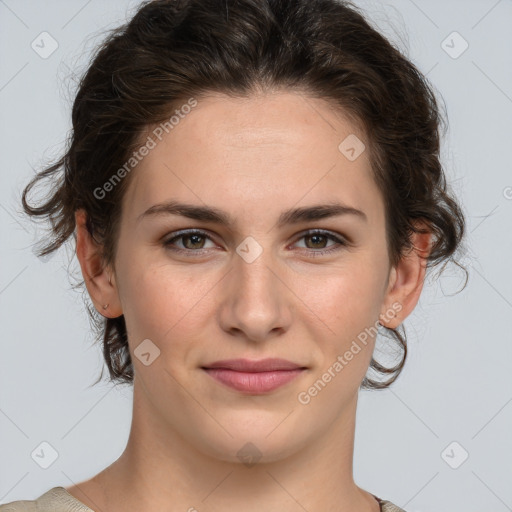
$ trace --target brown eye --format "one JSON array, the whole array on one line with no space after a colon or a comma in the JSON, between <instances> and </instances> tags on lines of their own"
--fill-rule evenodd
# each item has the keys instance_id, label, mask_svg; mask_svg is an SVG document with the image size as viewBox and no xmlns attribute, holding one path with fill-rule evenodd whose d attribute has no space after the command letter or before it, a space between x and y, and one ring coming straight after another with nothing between
<instances>
[{"instance_id":1,"label":"brown eye","mask_svg":"<svg viewBox=\"0 0 512 512\"><path fill-rule=\"evenodd\" d=\"M204 237L201 235L195 234L192 234L188 235L182 235L180 238L184 240L192 242L190 244L184 243L183 245L188 249L201 249L204 244ZM202 239L202 244L201 242Z\"/></svg>"},{"instance_id":2,"label":"brown eye","mask_svg":"<svg viewBox=\"0 0 512 512\"><path fill-rule=\"evenodd\" d=\"M163 242L163 246L169 250L180 253L185 253L192 256L197 254L201 255L210 248L204 246L207 241L212 241L211 237L205 232L195 230L193 231L184 231L175 233L173 237L168 239ZM303 239L307 241L304 248L311 256L322 256L339 250L347 244L345 240L328 232L320 231L311 231L302 235L299 240ZM327 245L329 241L336 242L330 246ZM182 243L180 247L178 242Z\"/></svg>"},{"instance_id":3,"label":"brown eye","mask_svg":"<svg viewBox=\"0 0 512 512\"><path fill-rule=\"evenodd\" d=\"M179 252L201 252L208 249L205 246L206 241L211 239L205 232L199 231L189 231L187 232L182 232L177 234L171 238L164 241L163 246L168 249ZM181 241L182 248L181 246L175 247L176 242Z\"/></svg>"},{"instance_id":4,"label":"brown eye","mask_svg":"<svg viewBox=\"0 0 512 512\"><path fill-rule=\"evenodd\" d=\"M305 243L305 247L312 256L320 256L337 251L348 244L343 239L328 232L322 231L310 231L302 235L303 236L298 240L308 240L310 241ZM328 241L336 242L330 246L327 246Z\"/></svg>"},{"instance_id":5,"label":"brown eye","mask_svg":"<svg viewBox=\"0 0 512 512\"><path fill-rule=\"evenodd\" d=\"M308 248L317 249L321 249L325 247L325 244L328 240L326 236L318 234L311 234L313 235L308 235L304 237L307 241L307 239L311 240L311 246L308 246Z\"/></svg>"}]
</instances>

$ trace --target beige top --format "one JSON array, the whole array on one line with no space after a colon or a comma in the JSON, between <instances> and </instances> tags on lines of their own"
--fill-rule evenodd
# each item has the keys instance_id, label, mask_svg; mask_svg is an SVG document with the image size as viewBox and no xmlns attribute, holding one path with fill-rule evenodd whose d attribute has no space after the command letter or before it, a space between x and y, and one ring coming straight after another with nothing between
<instances>
[{"instance_id":1,"label":"beige top","mask_svg":"<svg viewBox=\"0 0 512 512\"><path fill-rule=\"evenodd\" d=\"M0 512L95 512L86 506L69 493L62 487L54 487L43 494L35 500L26 500L16 501L0 505ZM380 508L381 512L405 512L404 510L390 502L379 498L372 494L380 504Z\"/></svg>"}]
</instances>

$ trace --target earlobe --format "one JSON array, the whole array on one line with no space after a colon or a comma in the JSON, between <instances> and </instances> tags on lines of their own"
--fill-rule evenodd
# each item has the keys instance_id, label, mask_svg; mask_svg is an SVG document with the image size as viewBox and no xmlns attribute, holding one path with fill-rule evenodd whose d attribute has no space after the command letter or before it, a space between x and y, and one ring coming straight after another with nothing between
<instances>
[{"instance_id":1,"label":"earlobe","mask_svg":"<svg viewBox=\"0 0 512 512\"><path fill-rule=\"evenodd\" d=\"M114 318L120 316L122 312L115 284L112 283L112 274L110 268L103 266L103 262L101 256L101 248L96 242L88 231L86 223L87 217L85 210L80 209L75 212L76 232L76 254L79 261L82 272L87 289L92 301L98 312L104 316Z\"/></svg>"}]
</instances>

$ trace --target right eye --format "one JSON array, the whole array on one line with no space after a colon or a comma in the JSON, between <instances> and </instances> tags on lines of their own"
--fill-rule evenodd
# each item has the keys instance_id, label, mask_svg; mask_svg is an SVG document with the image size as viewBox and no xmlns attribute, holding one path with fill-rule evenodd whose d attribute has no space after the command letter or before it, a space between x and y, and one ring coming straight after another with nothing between
<instances>
[{"instance_id":1,"label":"right eye","mask_svg":"<svg viewBox=\"0 0 512 512\"><path fill-rule=\"evenodd\" d=\"M163 246L169 250L181 253L188 253L187 255L191 255L190 253L200 253L201 255L208 250L203 247L205 238L211 240L210 236L205 232L198 230L191 230L189 231L183 231L176 233L172 233L176 236L171 237L163 242ZM179 247L173 247L178 240L182 240L183 248Z\"/></svg>"}]
</instances>

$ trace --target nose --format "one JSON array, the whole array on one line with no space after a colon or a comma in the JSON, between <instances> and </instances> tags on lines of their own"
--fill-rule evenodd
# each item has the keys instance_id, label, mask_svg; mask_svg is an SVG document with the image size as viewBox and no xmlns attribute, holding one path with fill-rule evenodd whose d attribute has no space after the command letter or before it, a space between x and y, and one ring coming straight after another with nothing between
<instances>
[{"instance_id":1,"label":"nose","mask_svg":"<svg viewBox=\"0 0 512 512\"><path fill-rule=\"evenodd\" d=\"M223 330L233 336L237 336L249 342L261 342L283 334L288 331L291 324L293 293L288 282L285 267L279 265L273 258L270 250L264 250L261 254L252 261L237 253L233 259L232 266L225 278L225 285L221 293L221 301L218 311L220 324Z\"/></svg>"}]
</instances>

